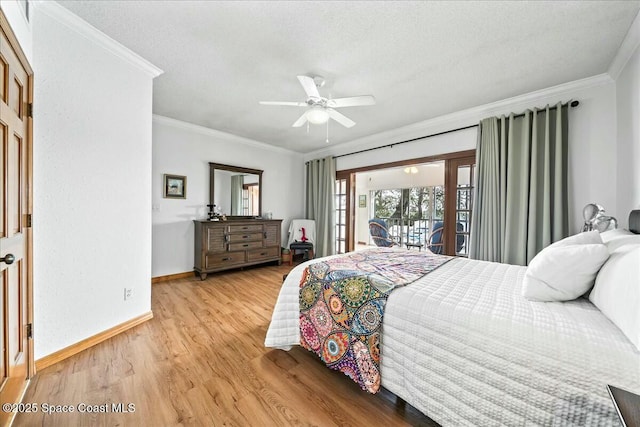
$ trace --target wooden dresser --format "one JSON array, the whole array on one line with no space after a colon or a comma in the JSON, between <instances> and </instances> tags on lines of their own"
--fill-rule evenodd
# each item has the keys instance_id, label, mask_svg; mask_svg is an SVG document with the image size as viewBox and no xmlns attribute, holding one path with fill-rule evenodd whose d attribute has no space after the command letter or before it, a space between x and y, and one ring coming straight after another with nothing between
<instances>
[{"instance_id":1,"label":"wooden dresser","mask_svg":"<svg viewBox=\"0 0 640 427\"><path fill-rule=\"evenodd\" d=\"M248 219L246 220L210 221L202 220L194 220L195 226L194 253L194 270L199 274L201 279L205 279L208 273L246 266L275 261L281 262L281 220Z\"/></svg>"}]
</instances>

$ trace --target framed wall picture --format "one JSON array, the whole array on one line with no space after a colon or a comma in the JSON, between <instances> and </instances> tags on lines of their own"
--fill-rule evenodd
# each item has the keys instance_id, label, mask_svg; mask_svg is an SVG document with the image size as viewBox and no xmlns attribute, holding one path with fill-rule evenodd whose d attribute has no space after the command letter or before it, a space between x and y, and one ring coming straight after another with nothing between
<instances>
[{"instance_id":1,"label":"framed wall picture","mask_svg":"<svg viewBox=\"0 0 640 427\"><path fill-rule=\"evenodd\" d=\"M362 208L366 208L366 195L360 195L359 198L359 207Z\"/></svg>"},{"instance_id":2,"label":"framed wall picture","mask_svg":"<svg viewBox=\"0 0 640 427\"><path fill-rule=\"evenodd\" d=\"M164 180L164 198L173 198L186 199L186 176L163 174Z\"/></svg>"}]
</instances>

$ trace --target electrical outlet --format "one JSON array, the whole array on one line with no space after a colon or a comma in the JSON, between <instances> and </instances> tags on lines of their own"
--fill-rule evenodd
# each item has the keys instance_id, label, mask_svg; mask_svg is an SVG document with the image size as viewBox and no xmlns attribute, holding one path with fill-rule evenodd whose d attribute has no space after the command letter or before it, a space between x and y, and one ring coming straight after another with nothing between
<instances>
[{"instance_id":1,"label":"electrical outlet","mask_svg":"<svg viewBox=\"0 0 640 427\"><path fill-rule=\"evenodd\" d=\"M124 299L125 301L130 299L132 296L132 289L128 288L124 288Z\"/></svg>"}]
</instances>

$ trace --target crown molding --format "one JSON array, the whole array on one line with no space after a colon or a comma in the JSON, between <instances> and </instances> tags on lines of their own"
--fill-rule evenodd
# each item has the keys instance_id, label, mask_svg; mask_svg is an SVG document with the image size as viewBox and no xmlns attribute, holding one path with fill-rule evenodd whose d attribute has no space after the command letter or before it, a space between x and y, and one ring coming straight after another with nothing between
<instances>
[{"instance_id":1,"label":"crown molding","mask_svg":"<svg viewBox=\"0 0 640 427\"><path fill-rule=\"evenodd\" d=\"M37 10L44 13L58 22L89 40L97 44L114 55L144 72L152 78L154 78L162 74L162 70L118 42L111 38L56 2L48 0L33 1L33 4Z\"/></svg>"},{"instance_id":2,"label":"crown molding","mask_svg":"<svg viewBox=\"0 0 640 427\"><path fill-rule=\"evenodd\" d=\"M255 148L281 153L302 155L299 152L275 146L262 142L221 131L198 125L167 117L155 114L153 114L153 122L156 123L207 136L226 142L239 143Z\"/></svg>"},{"instance_id":3,"label":"crown molding","mask_svg":"<svg viewBox=\"0 0 640 427\"><path fill-rule=\"evenodd\" d=\"M378 143L384 142L385 145L395 141L399 142L403 140L429 135L455 128L476 124L483 118L493 115L507 114L514 110L541 107L549 103L550 98L560 98L574 95L576 91L613 83L615 81L606 73L569 82L494 102L459 111L383 132L307 153L305 153L305 159L344 154L361 149L372 148Z\"/></svg>"},{"instance_id":4,"label":"crown molding","mask_svg":"<svg viewBox=\"0 0 640 427\"><path fill-rule=\"evenodd\" d=\"M609 68L608 73L615 81L617 79L629 60L640 45L640 11L636 16L613 60Z\"/></svg>"}]
</instances>

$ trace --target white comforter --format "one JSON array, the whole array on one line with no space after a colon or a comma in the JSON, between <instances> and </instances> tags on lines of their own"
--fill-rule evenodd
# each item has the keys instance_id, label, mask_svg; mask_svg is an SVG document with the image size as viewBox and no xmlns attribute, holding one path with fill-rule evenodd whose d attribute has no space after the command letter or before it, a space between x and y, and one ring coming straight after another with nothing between
<instances>
[{"instance_id":1,"label":"white comforter","mask_svg":"<svg viewBox=\"0 0 640 427\"><path fill-rule=\"evenodd\" d=\"M444 426L453 425L619 425L616 414L606 390L606 383L640 394L640 354L616 326L586 299L560 303L529 302L520 295L525 267L455 258L414 283L394 290L388 300L383 322L381 352L382 385ZM298 291L304 264L292 270L282 287L265 340L266 347L286 349L299 343L298 314Z\"/></svg>"}]
</instances>

